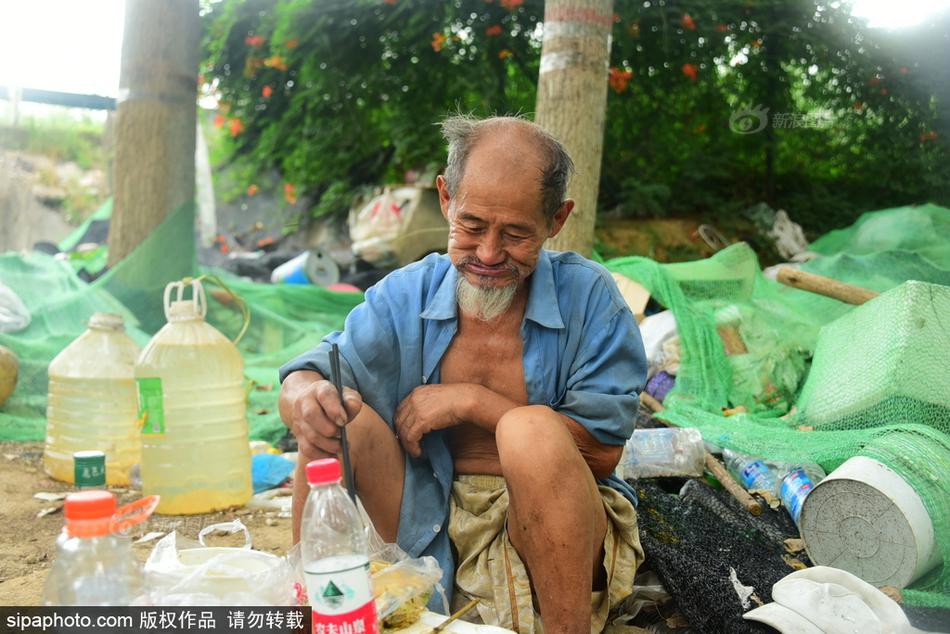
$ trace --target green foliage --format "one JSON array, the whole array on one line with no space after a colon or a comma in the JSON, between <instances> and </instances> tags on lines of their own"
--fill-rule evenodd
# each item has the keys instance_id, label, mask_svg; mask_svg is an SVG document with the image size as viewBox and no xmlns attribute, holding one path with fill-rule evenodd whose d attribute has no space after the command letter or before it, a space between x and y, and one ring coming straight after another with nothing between
<instances>
[{"instance_id":1,"label":"green foliage","mask_svg":"<svg viewBox=\"0 0 950 634\"><path fill-rule=\"evenodd\" d=\"M934 52L948 20L893 34L867 28L849 15L847 5L813 0L650 1L615 2L600 209L633 216L694 214L719 219L761 200L786 209L813 233L848 223L863 209L930 200L950 204L950 128L947 123L950 78L946 66ZM232 158L254 173L276 170L312 201L317 215L343 209L358 186L404 181L408 172L433 172L444 163L445 149L435 122L454 111L488 113L533 112L541 44L542 0L350 0L234 0L206 5L206 78L220 94L223 129L233 131ZM761 118L746 112L760 106Z\"/></svg>"}]
</instances>

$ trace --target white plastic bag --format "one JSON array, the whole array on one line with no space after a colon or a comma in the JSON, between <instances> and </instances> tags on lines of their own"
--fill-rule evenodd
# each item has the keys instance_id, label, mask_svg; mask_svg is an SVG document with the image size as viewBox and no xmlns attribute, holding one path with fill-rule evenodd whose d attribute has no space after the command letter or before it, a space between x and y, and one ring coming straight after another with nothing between
<instances>
[{"instance_id":1,"label":"white plastic bag","mask_svg":"<svg viewBox=\"0 0 950 634\"><path fill-rule=\"evenodd\" d=\"M150 603L154 605L276 605L295 605L297 601L296 578L290 559L251 549L251 537L243 522L237 520L211 525L200 530L198 547L181 548L177 534L173 532L157 543L145 564ZM245 533L245 544L239 548L209 547L204 544L204 536L216 531Z\"/></svg>"},{"instance_id":2,"label":"white plastic bag","mask_svg":"<svg viewBox=\"0 0 950 634\"><path fill-rule=\"evenodd\" d=\"M11 332L16 332L24 329L30 324L31 316L28 310L21 300L11 289L0 282L0 333Z\"/></svg>"}]
</instances>

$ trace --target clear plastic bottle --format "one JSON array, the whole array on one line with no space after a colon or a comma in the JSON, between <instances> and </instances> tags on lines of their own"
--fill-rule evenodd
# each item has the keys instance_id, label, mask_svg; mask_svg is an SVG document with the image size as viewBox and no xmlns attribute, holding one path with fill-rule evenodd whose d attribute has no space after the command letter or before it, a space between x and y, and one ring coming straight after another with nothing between
<instances>
[{"instance_id":1,"label":"clear plastic bottle","mask_svg":"<svg viewBox=\"0 0 950 634\"><path fill-rule=\"evenodd\" d=\"M314 631L346 631L376 634L379 629L369 574L369 561L365 529L356 506L340 485L341 473L340 463L335 459L311 461L306 468L307 478L311 488L303 513L301 528L301 555L310 603L313 614Z\"/></svg>"},{"instance_id":2,"label":"clear plastic bottle","mask_svg":"<svg viewBox=\"0 0 950 634\"><path fill-rule=\"evenodd\" d=\"M132 551L130 538L113 533L115 526L113 520L117 509L115 495L106 491L83 491L67 495L64 507L66 524L56 543L56 556L46 581L43 597L44 606L110 606L133 605L143 602L143 576L140 564Z\"/></svg>"},{"instance_id":3,"label":"clear plastic bottle","mask_svg":"<svg viewBox=\"0 0 950 634\"><path fill-rule=\"evenodd\" d=\"M140 348L125 334L122 316L106 313L95 313L89 320L88 329L55 357L49 367L49 390L44 465L46 473L57 480L74 483L74 452L96 450L105 452L107 485L128 486L131 467L140 461L141 441L138 424L134 367Z\"/></svg>"},{"instance_id":4,"label":"clear plastic bottle","mask_svg":"<svg viewBox=\"0 0 950 634\"><path fill-rule=\"evenodd\" d=\"M625 444L619 467L621 477L631 479L671 476L680 477L698 477L703 475L705 455L705 447L702 436L696 428L657 428L655 429L638 429Z\"/></svg>"},{"instance_id":5,"label":"clear plastic bottle","mask_svg":"<svg viewBox=\"0 0 950 634\"><path fill-rule=\"evenodd\" d=\"M245 504L252 495L251 469L242 357L234 344L204 319L208 307L201 283L196 280L191 283L192 299L183 300L184 284L177 282L166 286L164 301L167 323L151 340L141 354L135 366L142 426L142 453L140 467L143 494L162 496L157 512L164 514L200 514ZM178 298L172 302L172 293L176 289Z\"/></svg>"},{"instance_id":6,"label":"clear plastic bottle","mask_svg":"<svg viewBox=\"0 0 950 634\"><path fill-rule=\"evenodd\" d=\"M779 494L783 505L791 516L796 526L799 526L801 511L804 500L811 491L826 475L820 466L814 463L805 463L797 465L792 465L784 475L782 479Z\"/></svg>"},{"instance_id":7,"label":"clear plastic bottle","mask_svg":"<svg viewBox=\"0 0 950 634\"><path fill-rule=\"evenodd\" d=\"M763 460L728 449L723 449L723 460L728 471L748 490L767 490L774 493L778 491L779 477L775 470Z\"/></svg>"}]
</instances>

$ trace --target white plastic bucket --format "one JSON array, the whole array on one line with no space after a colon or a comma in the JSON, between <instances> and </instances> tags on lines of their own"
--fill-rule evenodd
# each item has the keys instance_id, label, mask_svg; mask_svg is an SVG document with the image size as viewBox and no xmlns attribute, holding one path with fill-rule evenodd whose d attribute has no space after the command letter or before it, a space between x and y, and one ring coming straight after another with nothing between
<instances>
[{"instance_id":1,"label":"white plastic bucket","mask_svg":"<svg viewBox=\"0 0 950 634\"><path fill-rule=\"evenodd\" d=\"M850 572L874 586L905 587L940 563L941 557L935 541L932 522L919 496L907 482L884 464L867 457L857 456L848 460L818 484L804 501L801 516L801 533L809 556L815 565L826 565Z\"/></svg>"}]
</instances>

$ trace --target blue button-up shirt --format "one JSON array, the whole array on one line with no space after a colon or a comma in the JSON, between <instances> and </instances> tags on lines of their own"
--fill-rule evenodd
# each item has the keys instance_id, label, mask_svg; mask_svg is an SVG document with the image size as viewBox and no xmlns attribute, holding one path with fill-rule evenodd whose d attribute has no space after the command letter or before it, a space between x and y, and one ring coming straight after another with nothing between
<instances>
[{"instance_id":1,"label":"blue button-up shirt","mask_svg":"<svg viewBox=\"0 0 950 634\"><path fill-rule=\"evenodd\" d=\"M529 404L544 404L582 424L601 444L622 445L631 436L648 368L637 324L610 274L601 266L572 252L542 251L529 281L529 294L521 328L524 377ZM440 363L459 326L455 291L459 274L447 256L434 254L394 272L366 292L365 301L349 313L343 331L332 333L315 349L284 365L280 371L281 382L292 371L307 369L329 376L329 352L332 342L340 345L342 382L360 393L364 401L391 425L399 403L420 385L440 382ZM454 474L453 459L447 444L447 430L438 430L423 436L421 458L406 457L406 470L397 542L410 556L433 555L443 569L443 587L451 594L454 580L454 562L447 528L450 492ZM636 503L632 488L614 476L605 482ZM429 608L439 609L434 600Z\"/></svg>"}]
</instances>

